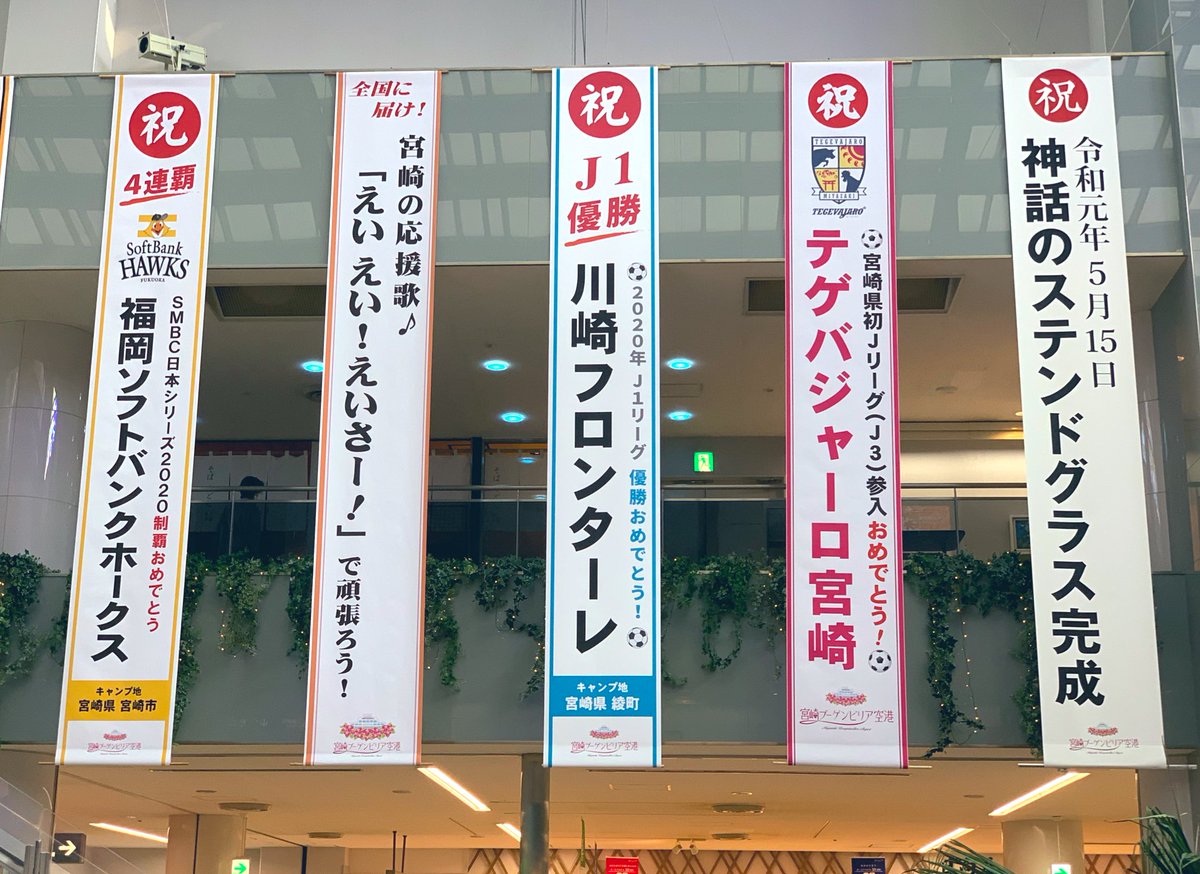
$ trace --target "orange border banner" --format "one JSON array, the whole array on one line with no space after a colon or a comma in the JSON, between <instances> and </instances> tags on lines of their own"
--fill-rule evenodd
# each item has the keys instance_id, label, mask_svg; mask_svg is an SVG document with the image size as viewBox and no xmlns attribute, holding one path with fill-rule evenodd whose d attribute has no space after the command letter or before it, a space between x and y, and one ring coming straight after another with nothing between
<instances>
[{"instance_id":1,"label":"orange border banner","mask_svg":"<svg viewBox=\"0 0 1200 874\"><path fill-rule=\"evenodd\" d=\"M188 525L189 497L204 299L218 76L190 74L116 77L111 148L87 418L87 425L56 761L61 764L167 764L170 758Z\"/></svg>"},{"instance_id":2,"label":"orange border banner","mask_svg":"<svg viewBox=\"0 0 1200 874\"><path fill-rule=\"evenodd\" d=\"M439 72L339 73L335 130L314 577L305 750L305 764L415 764L420 756L426 516L440 89Z\"/></svg>"}]
</instances>

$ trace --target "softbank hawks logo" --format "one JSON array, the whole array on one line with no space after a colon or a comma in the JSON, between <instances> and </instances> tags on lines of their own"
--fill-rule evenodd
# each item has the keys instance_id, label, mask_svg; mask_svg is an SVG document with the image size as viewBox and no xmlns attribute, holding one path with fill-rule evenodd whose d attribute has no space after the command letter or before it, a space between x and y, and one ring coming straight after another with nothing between
<instances>
[{"instance_id":1,"label":"softbank hawks logo","mask_svg":"<svg viewBox=\"0 0 1200 874\"><path fill-rule=\"evenodd\" d=\"M187 278L191 259L183 257L183 245L179 242L166 242L161 239L144 239L126 244L126 257L119 259L120 276L121 280L137 280L141 282L163 282L169 279L182 280Z\"/></svg>"}]
</instances>

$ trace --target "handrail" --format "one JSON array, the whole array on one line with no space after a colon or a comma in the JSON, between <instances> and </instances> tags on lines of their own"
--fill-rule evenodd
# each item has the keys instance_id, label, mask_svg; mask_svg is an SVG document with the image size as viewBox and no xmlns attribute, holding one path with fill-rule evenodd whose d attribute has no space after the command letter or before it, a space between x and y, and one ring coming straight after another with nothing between
<instances>
[{"instance_id":1,"label":"handrail","mask_svg":"<svg viewBox=\"0 0 1200 874\"><path fill-rule=\"evenodd\" d=\"M23 869L24 861L0 846L0 866L5 866L19 872Z\"/></svg>"},{"instance_id":2,"label":"handrail","mask_svg":"<svg viewBox=\"0 0 1200 874\"><path fill-rule=\"evenodd\" d=\"M1015 53L1007 54L981 53L982 54L901 56L866 58L861 60L890 60L893 64L908 65L915 63L977 61L999 62L1006 58L1044 57L1044 54ZM664 64L656 65L658 70L665 71L676 68L695 69L714 67L740 67L755 66L780 67L786 65L787 60L764 58L739 60ZM326 69L306 69L248 68L233 70L205 70L222 78L233 78L239 75L250 76L291 75L303 76L318 75L333 76L337 73ZM450 66L439 67L443 73L509 73L514 72L551 73L551 68L542 66L520 65L478 67ZM17 74L18 79L68 78L73 79L112 79L114 74L94 71L76 71L72 72L34 72ZM1126 58L1149 57L1168 57L1169 51L1150 49L1137 51L1079 52L1074 54L1086 56L1107 57L1114 61ZM343 68L344 73L373 72L378 68L373 66L365 69Z\"/></svg>"},{"instance_id":3,"label":"handrail","mask_svg":"<svg viewBox=\"0 0 1200 874\"><path fill-rule=\"evenodd\" d=\"M777 483L698 483L693 481L676 483L662 482L662 489L703 491L720 490L776 490L787 487L785 482L781 477ZM427 486L430 492L480 492L545 491L545 484L524 484L516 485L494 484L444 484ZM934 483L902 483L900 488L916 490L977 489L1026 489L1027 483L999 482ZM226 486L194 486L191 492L208 493L253 492L257 494L269 492L315 492L318 486L246 486L230 485Z\"/></svg>"}]
</instances>

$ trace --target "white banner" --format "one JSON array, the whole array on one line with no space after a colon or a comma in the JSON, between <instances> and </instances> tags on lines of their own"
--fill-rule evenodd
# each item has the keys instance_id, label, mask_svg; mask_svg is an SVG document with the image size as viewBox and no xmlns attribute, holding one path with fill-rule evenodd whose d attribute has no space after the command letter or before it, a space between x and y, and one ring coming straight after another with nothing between
<instances>
[{"instance_id":1,"label":"white banner","mask_svg":"<svg viewBox=\"0 0 1200 874\"><path fill-rule=\"evenodd\" d=\"M2 200L8 165L11 119L11 111L13 96L14 76L3 76L0 85L3 89L2 103L0 101L0 203Z\"/></svg>"},{"instance_id":2,"label":"white banner","mask_svg":"<svg viewBox=\"0 0 1200 874\"><path fill-rule=\"evenodd\" d=\"M557 69L554 74L552 186L553 208L550 304L550 340L546 718L544 759L547 766L658 766L661 761L659 617L660 515L658 436L657 87L655 68Z\"/></svg>"},{"instance_id":3,"label":"white banner","mask_svg":"<svg viewBox=\"0 0 1200 874\"><path fill-rule=\"evenodd\" d=\"M318 502L305 763L412 764L419 760L424 639L424 598L430 377L440 73L435 72L339 73L336 121L318 491Z\"/></svg>"},{"instance_id":4,"label":"white banner","mask_svg":"<svg viewBox=\"0 0 1200 874\"><path fill-rule=\"evenodd\" d=\"M1121 187L1109 57L1056 57L1002 60L1007 162L1041 701L1044 759L1049 766L1165 767L1160 693L1134 364Z\"/></svg>"},{"instance_id":5,"label":"white banner","mask_svg":"<svg viewBox=\"0 0 1200 874\"><path fill-rule=\"evenodd\" d=\"M195 406L204 305L213 140L218 78L209 74L116 76L109 174L87 416L87 439L84 456L57 755L58 764L164 764L169 761L186 549Z\"/></svg>"},{"instance_id":6,"label":"white banner","mask_svg":"<svg viewBox=\"0 0 1200 874\"><path fill-rule=\"evenodd\" d=\"M787 83L787 412L789 759L790 763L907 767L896 357L896 317L891 66L887 62L789 64Z\"/></svg>"}]
</instances>

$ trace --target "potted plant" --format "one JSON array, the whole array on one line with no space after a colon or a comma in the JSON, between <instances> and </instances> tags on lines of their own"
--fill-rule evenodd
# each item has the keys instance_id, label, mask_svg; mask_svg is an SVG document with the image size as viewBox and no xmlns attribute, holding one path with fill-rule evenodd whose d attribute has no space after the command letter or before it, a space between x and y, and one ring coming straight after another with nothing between
<instances>
[{"instance_id":1,"label":"potted plant","mask_svg":"<svg viewBox=\"0 0 1200 874\"><path fill-rule=\"evenodd\" d=\"M1142 836L1139 843L1145 871L1150 874L1200 874L1200 855L1194 852L1178 818L1168 814L1157 808L1150 807L1145 817L1139 818Z\"/></svg>"},{"instance_id":2,"label":"potted plant","mask_svg":"<svg viewBox=\"0 0 1200 874\"><path fill-rule=\"evenodd\" d=\"M910 874L1013 874L1013 872L990 857L984 855L957 841L952 841L945 844L931 855L923 858L909 870ZM1200 874L1199 870L1187 874Z\"/></svg>"}]
</instances>

